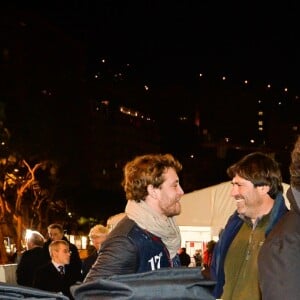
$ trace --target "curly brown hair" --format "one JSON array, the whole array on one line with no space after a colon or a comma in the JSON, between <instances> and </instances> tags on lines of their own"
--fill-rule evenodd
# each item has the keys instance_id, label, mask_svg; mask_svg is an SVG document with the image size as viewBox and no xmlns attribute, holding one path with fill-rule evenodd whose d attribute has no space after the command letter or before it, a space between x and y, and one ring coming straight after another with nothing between
<instances>
[{"instance_id":1,"label":"curly brown hair","mask_svg":"<svg viewBox=\"0 0 300 300\"><path fill-rule=\"evenodd\" d=\"M181 171L182 167L181 163L170 154L145 154L147 155L138 156L133 159L134 160L127 162L123 170L124 172L124 178L122 182L123 187L126 195L126 200L133 200L137 202L144 200L148 194L147 188L149 184L156 188L160 187L164 180L164 172L169 168L173 168L177 173Z\"/></svg>"}]
</instances>

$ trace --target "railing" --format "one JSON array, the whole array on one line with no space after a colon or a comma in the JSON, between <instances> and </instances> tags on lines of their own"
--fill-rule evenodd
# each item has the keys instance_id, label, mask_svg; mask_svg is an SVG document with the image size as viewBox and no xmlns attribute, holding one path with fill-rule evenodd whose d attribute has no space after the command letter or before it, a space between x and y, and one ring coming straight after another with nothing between
<instances>
[{"instance_id":1,"label":"railing","mask_svg":"<svg viewBox=\"0 0 300 300\"><path fill-rule=\"evenodd\" d=\"M16 284L16 270L17 264L3 264L5 265L0 265L0 282L5 282L9 284Z\"/></svg>"}]
</instances>

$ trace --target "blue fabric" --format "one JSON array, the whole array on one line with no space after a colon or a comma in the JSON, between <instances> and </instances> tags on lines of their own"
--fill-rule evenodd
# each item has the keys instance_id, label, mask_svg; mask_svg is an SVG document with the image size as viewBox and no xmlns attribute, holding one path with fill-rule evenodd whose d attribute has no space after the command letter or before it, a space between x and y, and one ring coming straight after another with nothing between
<instances>
[{"instance_id":1,"label":"blue fabric","mask_svg":"<svg viewBox=\"0 0 300 300\"><path fill-rule=\"evenodd\" d=\"M142 229L136 225L131 228L133 229L128 233L128 238L132 240L138 250L139 258L138 268L136 272L144 272L159 269L165 267L169 267L180 266L180 261L177 253L173 260L170 259L169 251L168 250L160 238L152 234L148 231Z\"/></svg>"},{"instance_id":2,"label":"blue fabric","mask_svg":"<svg viewBox=\"0 0 300 300\"><path fill-rule=\"evenodd\" d=\"M12 285L5 283L0 282L0 299L12 300L23 299L37 299L58 300L68 300L70 299L66 296L62 294L49 292L29 287L25 287L20 285Z\"/></svg>"},{"instance_id":3,"label":"blue fabric","mask_svg":"<svg viewBox=\"0 0 300 300\"><path fill-rule=\"evenodd\" d=\"M236 210L232 216L229 219L221 235L219 240L215 246L214 249L211 268L211 275L213 280L217 282L213 293L216 298L220 298L223 292L223 287L225 282L224 265L225 258L228 250L233 240L240 229L244 221L238 215ZM288 210L285 203L282 193L279 193L276 198L270 216L270 221L266 230L265 234L268 235L274 226L279 220Z\"/></svg>"},{"instance_id":4,"label":"blue fabric","mask_svg":"<svg viewBox=\"0 0 300 300\"><path fill-rule=\"evenodd\" d=\"M110 300L114 299L119 300L138 300L145 299L176 300L196 300L215 300L212 291L215 281L205 280L201 273L201 268L189 268L183 267L181 268L164 268L152 271L123 275L116 275L105 278L99 278L90 282L72 286L71 292L75 300Z\"/></svg>"}]
</instances>

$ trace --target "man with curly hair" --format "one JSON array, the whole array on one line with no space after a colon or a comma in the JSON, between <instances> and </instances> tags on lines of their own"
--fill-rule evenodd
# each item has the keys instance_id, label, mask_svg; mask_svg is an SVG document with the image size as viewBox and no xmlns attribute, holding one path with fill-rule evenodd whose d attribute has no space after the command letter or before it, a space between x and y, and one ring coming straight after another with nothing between
<instances>
[{"instance_id":1,"label":"man with curly hair","mask_svg":"<svg viewBox=\"0 0 300 300\"><path fill-rule=\"evenodd\" d=\"M184 192L179 183L178 172L182 170L182 165L170 154L149 154L136 157L125 165L124 170L124 179L122 183L127 199L127 204L125 210L126 215L122 219L110 233L107 239L102 245L96 262L91 268L84 281L89 282L105 276L138 273L145 272L166 267L173 267L180 266L180 261L177 252L181 244L181 240L179 228L175 223L174 216L180 214L181 210L180 200Z\"/></svg>"}]
</instances>

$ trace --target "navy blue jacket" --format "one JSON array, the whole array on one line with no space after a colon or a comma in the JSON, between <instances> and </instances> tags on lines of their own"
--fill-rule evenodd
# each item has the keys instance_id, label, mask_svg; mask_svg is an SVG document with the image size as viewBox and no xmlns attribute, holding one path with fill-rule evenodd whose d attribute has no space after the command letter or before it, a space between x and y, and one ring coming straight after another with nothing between
<instances>
[{"instance_id":1,"label":"navy blue jacket","mask_svg":"<svg viewBox=\"0 0 300 300\"><path fill-rule=\"evenodd\" d=\"M177 254L171 261L168 250L160 238L141 228L132 220L131 221L126 215L117 225L102 245L96 262L91 268L84 281L87 282L95 280L101 277L106 277L114 275L130 274L150 271L168 267L180 266L180 261Z\"/></svg>"},{"instance_id":2,"label":"navy blue jacket","mask_svg":"<svg viewBox=\"0 0 300 300\"><path fill-rule=\"evenodd\" d=\"M214 295L216 298L220 298L223 292L223 287L225 282L224 265L225 258L228 250L233 240L240 229L244 221L240 217L236 210L233 215L231 215L221 235L219 240L215 246L214 249L211 268L211 275L212 279L217 281L214 291ZM270 221L267 228L265 234L267 236L274 226L279 220L288 210L285 203L282 193L277 195L270 216Z\"/></svg>"}]
</instances>

